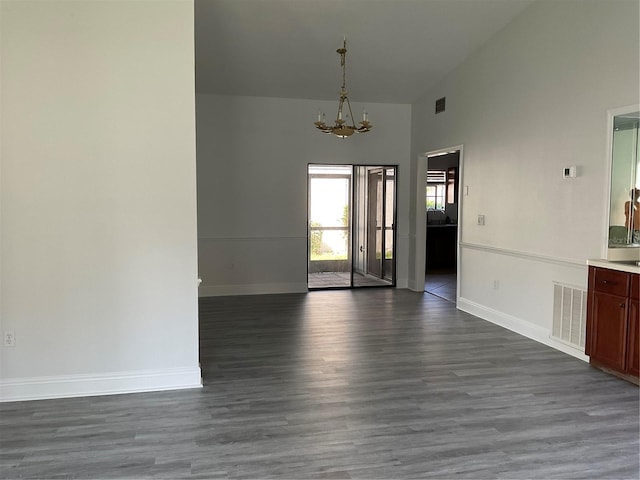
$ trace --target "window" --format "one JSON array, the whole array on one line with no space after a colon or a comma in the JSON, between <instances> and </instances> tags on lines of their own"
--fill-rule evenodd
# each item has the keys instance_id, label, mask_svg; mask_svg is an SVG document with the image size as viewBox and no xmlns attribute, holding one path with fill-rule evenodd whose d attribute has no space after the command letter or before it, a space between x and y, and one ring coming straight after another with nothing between
<instances>
[{"instance_id":1,"label":"window","mask_svg":"<svg viewBox=\"0 0 640 480\"><path fill-rule=\"evenodd\" d=\"M446 178L446 171L437 171L428 171L427 176L426 199L426 209L444 210L445 206Z\"/></svg>"}]
</instances>

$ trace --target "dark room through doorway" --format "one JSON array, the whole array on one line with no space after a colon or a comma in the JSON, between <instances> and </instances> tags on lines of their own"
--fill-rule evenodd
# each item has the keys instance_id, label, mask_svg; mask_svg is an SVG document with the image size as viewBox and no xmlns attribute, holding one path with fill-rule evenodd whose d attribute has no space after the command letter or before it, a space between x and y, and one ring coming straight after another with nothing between
<instances>
[{"instance_id":1,"label":"dark room through doorway","mask_svg":"<svg viewBox=\"0 0 640 480\"><path fill-rule=\"evenodd\" d=\"M453 150L432 155L427 155L427 178L425 195L426 211L426 251L425 274L425 292L441 297L456 304L457 286L457 275L458 231L460 150Z\"/></svg>"}]
</instances>

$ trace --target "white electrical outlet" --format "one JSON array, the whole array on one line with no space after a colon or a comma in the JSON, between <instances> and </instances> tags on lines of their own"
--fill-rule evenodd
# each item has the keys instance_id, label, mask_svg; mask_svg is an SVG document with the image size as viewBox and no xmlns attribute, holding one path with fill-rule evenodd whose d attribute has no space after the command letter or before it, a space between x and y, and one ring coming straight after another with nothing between
<instances>
[{"instance_id":1,"label":"white electrical outlet","mask_svg":"<svg viewBox=\"0 0 640 480\"><path fill-rule=\"evenodd\" d=\"M4 331L4 346L8 347L12 347L15 346L15 335L13 331Z\"/></svg>"},{"instance_id":2,"label":"white electrical outlet","mask_svg":"<svg viewBox=\"0 0 640 480\"><path fill-rule=\"evenodd\" d=\"M477 218L477 225L481 225L479 226L485 225L485 216L483 215L478 215Z\"/></svg>"},{"instance_id":3,"label":"white electrical outlet","mask_svg":"<svg viewBox=\"0 0 640 480\"><path fill-rule=\"evenodd\" d=\"M500 284L499 280L494 280L493 285L494 290L499 290Z\"/></svg>"}]
</instances>

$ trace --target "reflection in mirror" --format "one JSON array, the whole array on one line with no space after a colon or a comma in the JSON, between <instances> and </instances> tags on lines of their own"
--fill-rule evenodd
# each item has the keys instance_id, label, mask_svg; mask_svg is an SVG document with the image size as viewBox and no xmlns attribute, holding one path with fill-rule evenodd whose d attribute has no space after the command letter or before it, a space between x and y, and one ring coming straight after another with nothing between
<instances>
[{"instance_id":1,"label":"reflection in mirror","mask_svg":"<svg viewBox=\"0 0 640 480\"><path fill-rule=\"evenodd\" d=\"M640 155L638 143L640 116L639 111L613 116L613 128L611 182L609 225L609 247L615 247L640 246Z\"/></svg>"}]
</instances>

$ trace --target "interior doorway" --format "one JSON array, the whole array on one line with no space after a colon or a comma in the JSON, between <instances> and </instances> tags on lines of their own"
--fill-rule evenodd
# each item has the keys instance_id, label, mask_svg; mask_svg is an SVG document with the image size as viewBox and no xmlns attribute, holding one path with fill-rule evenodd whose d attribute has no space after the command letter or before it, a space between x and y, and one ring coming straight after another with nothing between
<instances>
[{"instance_id":1,"label":"interior doorway","mask_svg":"<svg viewBox=\"0 0 640 480\"><path fill-rule=\"evenodd\" d=\"M308 172L308 289L318 289L387 286L395 286L395 277L396 166L338 165L327 165L309 164Z\"/></svg>"},{"instance_id":2,"label":"interior doorway","mask_svg":"<svg viewBox=\"0 0 640 480\"><path fill-rule=\"evenodd\" d=\"M455 303L457 298L458 244L460 164L460 149L427 154L427 164L425 198L426 216L425 247L425 291Z\"/></svg>"}]
</instances>

